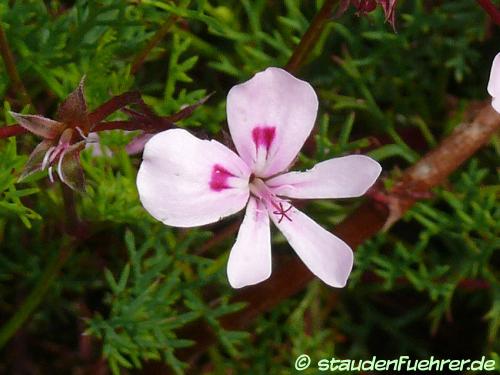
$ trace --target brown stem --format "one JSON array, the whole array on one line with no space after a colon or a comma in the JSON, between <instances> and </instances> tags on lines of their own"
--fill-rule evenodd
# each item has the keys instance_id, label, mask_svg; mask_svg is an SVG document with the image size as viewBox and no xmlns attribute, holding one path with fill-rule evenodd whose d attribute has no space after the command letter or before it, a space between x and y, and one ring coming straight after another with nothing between
<instances>
[{"instance_id":1,"label":"brown stem","mask_svg":"<svg viewBox=\"0 0 500 375\"><path fill-rule=\"evenodd\" d=\"M0 127L0 139L11 137L28 133L28 131L24 128L19 125L15 124L11 125L5 126L4 127Z\"/></svg>"},{"instance_id":2,"label":"brown stem","mask_svg":"<svg viewBox=\"0 0 500 375\"><path fill-rule=\"evenodd\" d=\"M12 84L13 90L19 97L23 106L27 105L31 105L31 100L28 93L21 80L17 70L14 57L9 45L4 29L0 25L0 53L3 59L6 69L7 73Z\"/></svg>"},{"instance_id":3,"label":"brown stem","mask_svg":"<svg viewBox=\"0 0 500 375\"><path fill-rule=\"evenodd\" d=\"M479 112L471 122L460 126L434 150L430 152L413 166L407 169L399 180L391 197L399 203L399 210L396 220L413 205L421 193L439 185L469 157L489 140L492 135L500 130L500 115L494 111L488 102ZM237 312L224 316L221 320L222 326L227 329L242 329L249 325L256 316L271 309L283 300L301 291L313 277L298 257L294 257L272 272L272 276L263 283L248 287L237 293L232 302L246 302L248 306ZM354 249L381 230L390 216L390 209L372 200L367 200L332 231ZM181 337L194 340L196 344L192 347L179 351L179 358L190 361L197 359L215 339L215 334L199 319L179 332ZM415 192L402 195L399 191Z\"/></svg>"},{"instance_id":4,"label":"brown stem","mask_svg":"<svg viewBox=\"0 0 500 375\"><path fill-rule=\"evenodd\" d=\"M326 24L331 18L334 6L338 3L338 0L326 0L324 4L312 21L309 27L301 39L300 43L295 49L285 68L288 71L293 74L297 72L301 66L305 63L305 61L314 47L322 32Z\"/></svg>"},{"instance_id":5,"label":"brown stem","mask_svg":"<svg viewBox=\"0 0 500 375\"><path fill-rule=\"evenodd\" d=\"M104 120L106 117L130 104L134 104L142 101L141 93L133 91L134 92L128 92L115 96L100 106L88 115L89 123L94 124L98 123Z\"/></svg>"},{"instance_id":6,"label":"brown stem","mask_svg":"<svg viewBox=\"0 0 500 375\"><path fill-rule=\"evenodd\" d=\"M490 1L492 0L477 0L477 1L482 8L486 11L491 19L495 24L500 25L500 10Z\"/></svg>"},{"instance_id":7,"label":"brown stem","mask_svg":"<svg viewBox=\"0 0 500 375\"><path fill-rule=\"evenodd\" d=\"M179 17L175 15L170 15L167 19L165 23L157 31L142 50L136 55L132 63L131 72L133 75L140 69L144 62L147 56L151 51L166 35L178 19Z\"/></svg>"}]
</instances>

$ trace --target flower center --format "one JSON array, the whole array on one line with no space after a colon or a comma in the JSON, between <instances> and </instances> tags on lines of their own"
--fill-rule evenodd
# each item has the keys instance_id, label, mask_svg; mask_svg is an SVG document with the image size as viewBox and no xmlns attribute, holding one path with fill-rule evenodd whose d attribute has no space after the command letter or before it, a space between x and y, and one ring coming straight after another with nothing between
<instances>
[{"instance_id":1,"label":"flower center","mask_svg":"<svg viewBox=\"0 0 500 375\"><path fill-rule=\"evenodd\" d=\"M249 185L251 193L257 198L263 201L268 207L271 206L276 210L272 213L279 216L278 223L280 223L285 218L290 221L292 220L288 213L292 207L288 202L284 200L279 198L270 190L262 179L255 177L254 176L251 180ZM285 204L289 204L287 208L285 208Z\"/></svg>"}]
</instances>

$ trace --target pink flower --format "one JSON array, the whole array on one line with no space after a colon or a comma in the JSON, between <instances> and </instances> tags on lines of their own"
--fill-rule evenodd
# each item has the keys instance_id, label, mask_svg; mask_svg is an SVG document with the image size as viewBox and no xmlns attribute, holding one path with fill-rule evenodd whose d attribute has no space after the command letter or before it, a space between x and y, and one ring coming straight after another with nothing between
<instances>
[{"instance_id":1,"label":"pink flower","mask_svg":"<svg viewBox=\"0 0 500 375\"><path fill-rule=\"evenodd\" d=\"M489 82L487 88L488 92L493 98L492 102L492 106L496 111L500 113L500 53L496 55L493 61L490 76Z\"/></svg>"},{"instance_id":2,"label":"pink flower","mask_svg":"<svg viewBox=\"0 0 500 375\"><path fill-rule=\"evenodd\" d=\"M213 223L246 207L246 213L229 258L227 272L230 284L236 288L259 283L271 275L271 254L270 221L279 229L312 273L331 286L341 287L345 285L353 265L353 252L347 244L324 229L290 203L288 199L346 198L361 196L374 183L381 171L380 165L369 157L358 155L346 156L321 162L308 171L286 173L313 128L318 108L318 99L312 87L281 69L269 68L247 81L230 89L227 100L227 115L230 132L238 154L216 141L202 140L181 129L168 130L156 135L146 144L142 164L138 172L137 183L141 201L150 214L167 225L179 227L192 227Z\"/></svg>"}]
</instances>

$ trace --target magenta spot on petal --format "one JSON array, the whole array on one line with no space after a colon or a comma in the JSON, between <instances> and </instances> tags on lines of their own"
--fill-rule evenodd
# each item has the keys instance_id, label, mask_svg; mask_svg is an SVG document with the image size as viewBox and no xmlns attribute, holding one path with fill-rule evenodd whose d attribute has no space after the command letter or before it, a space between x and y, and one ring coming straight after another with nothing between
<instances>
[{"instance_id":1,"label":"magenta spot on petal","mask_svg":"<svg viewBox=\"0 0 500 375\"><path fill-rule=\"evenodd\" d=\"M256 126L252 131L252 137L257 149L260 146L264 146L268 152L273 141L275 137L276 131L276 127L268 126Z\"/></svg>"},{"instance_id":2,"label":"magenta spot on petal","mask_svg":"<svg viewBox=\"0 0 500 375\"><path fill-rule=\"evenodd\" d=\"M230 177L234 177L234 175L225 169L225 168L218 164L215 164L212 169L211 177L209 185L211 189L218 192L230 187L227 183L227 179Z\"/></svg>"}]
</instances>

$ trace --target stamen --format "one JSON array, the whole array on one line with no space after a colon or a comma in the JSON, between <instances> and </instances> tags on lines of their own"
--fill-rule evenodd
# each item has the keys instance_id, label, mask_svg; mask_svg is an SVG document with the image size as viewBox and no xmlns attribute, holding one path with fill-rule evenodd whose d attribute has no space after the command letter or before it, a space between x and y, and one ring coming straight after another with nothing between
<instances>
[{"instance_id":1,"label":"stamen","mask_svg":"<svg viewBox=\"0 0 500 375\"><path fill-rule=\"evenodd\" d=\"M286 209L284 206L285 201L273 194L273 193L266 185L264 181L259 178L253 178L250 184L250 190L253 195L257 198L264 202L268 207L271 206L276 209L272 213L280 216L278 222L279 224L285 218L291 222L292 218L287 213L292 209L292 205L289 205Z\"/></svg>"}]
</instances>

